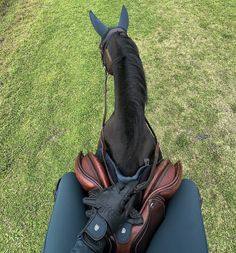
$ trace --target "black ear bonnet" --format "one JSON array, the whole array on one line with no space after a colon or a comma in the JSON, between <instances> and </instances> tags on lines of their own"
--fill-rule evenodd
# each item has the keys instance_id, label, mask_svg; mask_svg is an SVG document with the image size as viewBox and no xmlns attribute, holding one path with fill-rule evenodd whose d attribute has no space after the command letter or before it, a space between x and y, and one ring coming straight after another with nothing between
<instances>
[{"instance_id":1,"label":"black ear bonnet","mask_svg":"<svg viewBox=\"0 0 236 253\"><path fill-rule=\"evenodd\" d=\"M97 18L91 10L89 12L90 19L96 32L100 35L101 39L101 41L99 45L99 48L101 53L103 64L107 69L104 58L104 51L107 43L112 34L116 33L117 32L124 32L126 35L127 33L129 22L128 13L125 6L123 4L121 12L118 25L114 27L108 27L102 22ZM111 70L107 71L112 75Z\"/></svg>"}]
</instances>

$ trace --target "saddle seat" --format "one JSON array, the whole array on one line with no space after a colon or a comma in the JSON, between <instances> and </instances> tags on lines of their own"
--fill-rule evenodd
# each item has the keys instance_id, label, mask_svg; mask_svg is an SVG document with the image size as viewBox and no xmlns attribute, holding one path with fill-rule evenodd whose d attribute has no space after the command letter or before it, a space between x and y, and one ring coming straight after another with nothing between
<instances>
[{"instance_id":1,"label":"saddle seat","mask_svg":"<svg viewBox=\"0 0 236 253\"><path fill-rule=\"evenodd\" d=\"M119 231L110 238L111 242L108 252L125 253L144 253L152 236L163 220L165 215L165 207L167 200L173 196L180 186L182 179L182 165L180 161L173 164L168 160L163 160L152 169L148 178L145 182L140 183L137 187L141 188L145 183L145 187L142 191L142 195L139 212L142 216L144 221L142 225L134 225L130 227L130 233L128 233L128 237L124 235L124 231L129 230L127 226L125 230ZM85 155L80 151L75 161L75 174L83 189L88 192L94 189L98 189L101 190L112 185L113 180L110 180L109 172L101 161L91 152Z\"/></svg>"}]
</instances>

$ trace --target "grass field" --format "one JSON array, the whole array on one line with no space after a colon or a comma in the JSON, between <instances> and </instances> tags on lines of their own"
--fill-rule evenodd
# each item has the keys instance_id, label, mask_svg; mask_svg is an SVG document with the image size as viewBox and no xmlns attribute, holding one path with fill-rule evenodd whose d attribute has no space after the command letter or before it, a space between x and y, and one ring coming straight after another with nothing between
<instances>
[{"instance_id":1,"label":"grass field","mask_svg":"<svg viewBox=\"0 0 236 253\"><path fill-rule=\"evenodd\" d=\"M235 14L235 1L206 0L130 1L42 0L0 0L0 144L0 252L28 252L40 252L53 206L53 190L57 179L66 172L74 170L74 158L80 150L84 151L95 150L99 136L103 112L103 87L104 75L98 49L99 38L90 23L88 12L91 8L108 26L117 23L122 4L126 4L130 19L129 34L138 45L146 74L149 98L146 114L159 138L165 157L174 161L181 159L184 166L184 176L193 180L198 184L203 200L203 212L210 253L236 253L236 247L236 104L235 63ZM109 77L109 113L113 108L113 79Z\"/></svg>"}]
</instances>

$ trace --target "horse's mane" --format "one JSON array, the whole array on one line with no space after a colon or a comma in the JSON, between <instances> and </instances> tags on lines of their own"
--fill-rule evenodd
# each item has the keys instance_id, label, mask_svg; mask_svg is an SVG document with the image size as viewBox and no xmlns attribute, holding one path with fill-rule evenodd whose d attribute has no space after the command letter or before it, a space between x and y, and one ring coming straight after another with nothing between
<instances>
[{"instance_id":1,"label":"horse's mane","mask_svg":"<svg viewBox=\"0 0 236 253\"><path fill-rule=\"evenodd\" d=\"M144 114L145 105L147 101L147 92L145 75L143 67L141 60L139 56L139 52L137 47L133 40L127 36L122 36L116 35L116 42L123 57L121 61L114 61L113 66L113 70L116 70L118 68L122 68L124 74L121 79L122 83L122 87L119 91L122 98L122 109L125 113L123 115L123 119L125 126L125 133L127 140L127 151L129 155L127 157L131 158L132 155L140 140L140 136L143 134Z\"/></svg>"}]
</instances>

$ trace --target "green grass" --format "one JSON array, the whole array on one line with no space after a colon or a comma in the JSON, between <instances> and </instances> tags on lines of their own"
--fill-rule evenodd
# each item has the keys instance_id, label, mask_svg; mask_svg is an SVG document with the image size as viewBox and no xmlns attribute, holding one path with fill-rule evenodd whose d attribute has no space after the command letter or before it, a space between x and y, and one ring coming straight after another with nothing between
<instances>
[{"instance_id":1,"label":"green grass","mask_svg":"<svg viewBox=\"0 0 236 253\"><path fill-rule=\"evenodd\" d=\"M79 151L95 151L100 132L103 110L103 80L104 76L98 49L99 38L93 29L87 13L91 9L107 24L113 25L117 23L123 1L104 1L26 0L9 1L0 0L0 124L1 128L0 173L0 252L40 252L53 206L53 196L52 191L58 178L66 172L74 170L74 158ZM236 213L236 132L235 37L235 28L233 21L235 10L234 1L205 0L193 1L127 1L126 5L128 9L130 18L129 34L138 45L146 74L149 98L146 114L159 138L165 157L174 161L181 159L184 166L184 176L193 180L198 184L203 200L203 212L210 253L236 253L235 221ZM109 112L111 112L114 99L113 94L113 80L109 77Z\"/></svg>"}]
</instances>

